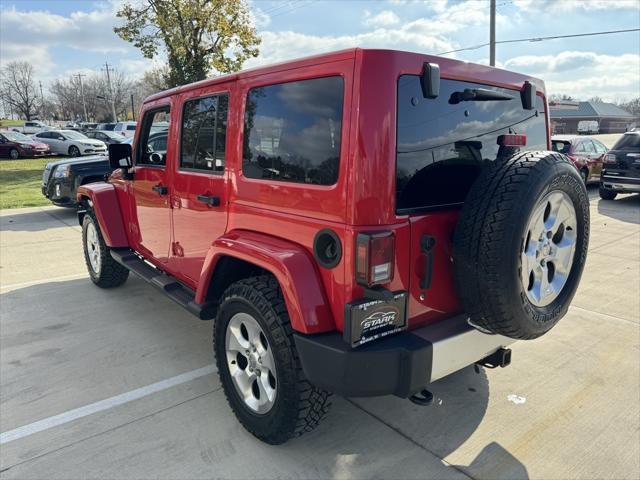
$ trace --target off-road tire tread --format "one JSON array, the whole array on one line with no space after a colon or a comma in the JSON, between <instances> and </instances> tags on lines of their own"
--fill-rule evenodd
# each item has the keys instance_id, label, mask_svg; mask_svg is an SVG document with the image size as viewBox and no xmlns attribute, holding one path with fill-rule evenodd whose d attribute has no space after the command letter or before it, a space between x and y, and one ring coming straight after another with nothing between
<instances>
[{"instance_id":1,"label":"off-road tire tread","mask_svg":"<svg viewBox=\"0 0 640 480\"><path fill-rule=\"evenodd\" d=\"M115 288L125 283L129 275L129 270L114 260L110 253L110 249L105 242L97 219L93 210L88 209L85 215L83 222L82 236L84 256L86 265L93 283L102 288ZM84 224L89 221L88 219L92 220L96 229L101 248L101 270L98 278L95 277L86 251L86 233Z\"/></svg>"},{"instance_id":2,"label":"off-road tire tread","mask_svg":"<svg viewBox=\"0 0 640 480\"><path fill-rule=\"evenodd\" d=\"M298 398L286 398L286 418L292 419L291 423L267 435L262 434L236 412L236 407L225 387L223 390L227 401L244 427L258 438L270 444L279 444L313 430L320 424L330 410L332 393L314 386L308 382L302 369L293 337L294 331L291 325L285 302L278 281L272 275L262 275L247 278L234 283L227 288L222 297L221 305L228 300L241 298L249 302L261 314L267 325L275 345L270 345L274 352L274 356L278 356L278 349L290 352L292 361L288 364L277 366L281 369L278 372L279 392L283 391L282 385L294 385ZM226 365L222 365L225 359L216 354L216 362L219 374ZM217 320L214 324L213 342L215 351ZM220 375L221 382L225 383L221 374ZM234 389L233 384L228 387Z\"/></svg>"},{"instance_id":3,"label":"off-road tire tread","mask_svg":"<svg viewBox=\"0 0 640 480\"><path fill-rule=\"evenodd\" d=\"M501 290L499 280L502 273L500 266L504 245L500 240L510 226L508 221L511 211L521 209L520 199L531 176L531 171L535 166L552 169L557 162L570 164L570 160L563 155L555 152L541 151L539 152L521 152L507 159L494 161L483 171L472 187L465 201L460 217L463 221L459 221L454 236L454 263L457 291L464 307L472 323L490 332L520 339L531 339L539 337L543 332L533 333L519 327L520 322L516 321L514 312L509 308L507 299Z\"/></svg>"}]
</instances>

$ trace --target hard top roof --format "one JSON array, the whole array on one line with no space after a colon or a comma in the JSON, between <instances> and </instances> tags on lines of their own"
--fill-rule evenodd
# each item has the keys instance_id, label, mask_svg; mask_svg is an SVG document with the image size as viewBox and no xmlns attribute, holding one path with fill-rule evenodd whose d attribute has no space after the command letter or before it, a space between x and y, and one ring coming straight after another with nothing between
<instances>
[{"instance_id":1,"label":"hard top roof","mask_svg":"<svg viewBox=\"0 0 640 480\"><path fill-rule=\"evenodd\" d=\"M221 83L292 69L354 58L359 54L366 55L389 56L413 56L416 60L416 65L422 66L422 62L435 62L440 65L442 77L460 78L464 77L472 81L476 75L484 77L500 75L504 78L501 83L519 87L526 79L534 82L539 90L544 91L544 81L525 75L484 65L414 52L385 49L373 49L351 48L343 50L315 55L248 69L203 80L174 88L154 94L145 99L144 103L191 90Z\"/></svg>"}]
</instances>

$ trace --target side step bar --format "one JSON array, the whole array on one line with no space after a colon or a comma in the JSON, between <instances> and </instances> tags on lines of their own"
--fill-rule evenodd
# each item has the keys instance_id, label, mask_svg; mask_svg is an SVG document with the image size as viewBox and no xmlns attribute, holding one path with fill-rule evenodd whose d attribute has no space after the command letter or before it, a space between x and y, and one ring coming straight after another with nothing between
<instances>
[{"instance_id":1,"label":"side step bar","mask_svg":"<svg viewBox=\"0 0 640 480\"><path fill-rule=\"evenodd\" d=\"M110 252L113 259L138 276L160 290L167 296L202 320L209 320L214 318L217 312L217 304L211 302L203 304L196 304L194 292L169 275L161 272L144 261L130 249L111 249Z\"/></svg>"}]
</instances>

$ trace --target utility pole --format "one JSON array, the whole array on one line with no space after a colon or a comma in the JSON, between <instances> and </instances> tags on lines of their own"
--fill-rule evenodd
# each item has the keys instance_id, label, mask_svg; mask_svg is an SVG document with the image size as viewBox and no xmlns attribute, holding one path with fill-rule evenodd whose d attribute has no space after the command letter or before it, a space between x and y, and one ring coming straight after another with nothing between
<instances>
[{"instance_id":1,"label":"utility pole","mask_svg":"<svg viewBox=\"0 0 640 480\"><path fill-rule=\"evenodd\" d=\"M134 102L134 97L132 93L130 96L131 104L132 116L132 120L134 121L136 120Z\"/></svg>"},{"instance_id":2,"label":"utility pole","mask_svg":"<svg viewBox=\"0 0 640 480\"><path fill-rule=\"evenodd\" d=\"M490 0L490 66L495 66L495 53L496 41L495 28L496 6L496 0Z\"/></svg>"},{"instance_id":3,"label":"utility pole","mask_svg":"<svg viewBox=\"0 0 640 480\"><path fill-rule=\"evenodd\" d=\"M108 85L108 87L110 98L111 107L112 111L113 121L117 123L117 118L114 99L114 95L111 83L110 76L109 64L105 61L105 67Z\"/></svg>"},{"instance_id":4,"label":"utility pole","mask_svg":"<svg viewBox=\"0 0 640 480\"><path fill-rule=\"evenodd\" d=\"M80 86L81 96L83 107L84 118L84 122L87 122L88 120L87 112L84 94L82 78L83 77L87 75L81 74L80 73L75 75L79 80Z\"/></svg>"},{"instance_id":5,"label":"utility pole","mask_svg":"<svg viewBox=\"0 0 640 480\"><path fill-rule=\"evenodd\" d=\"M45 117L45 111L44 104L45 106L44 100L42 83L43 82L39 81L39 84L41 96L41 104L42 116ZM44 121L44 118L43 119Z\"/></svg>"}]
</instances>

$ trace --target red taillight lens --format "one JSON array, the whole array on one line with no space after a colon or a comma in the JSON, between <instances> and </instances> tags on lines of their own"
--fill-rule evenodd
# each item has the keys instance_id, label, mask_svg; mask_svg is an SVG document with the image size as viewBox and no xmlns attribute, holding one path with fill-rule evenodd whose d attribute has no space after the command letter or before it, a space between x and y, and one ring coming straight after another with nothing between
<instances>
[{"instance_id":1,"label":"red taillight lens","mask_svg":"<svg viewBox=\"0 0 640 480\"><path fill-rule=\"evenodd\" d=\"M381 233L363 234L358 234L356 248L356 281L362 285L369 286L384 284L391 281L394 273L395 245L395 240L392 232L379 232Z\"/></svg>"},{"instance_id":2,"label":"red taillight lens","mask_svg":"<svg viewBox=\"0 0 640 480\"><path fill-rule=\"evenodd\" d=\"M527 139L526 134L505 134L499 136L497 140L497 144L502 146L513 147L526 146Z\"/></svg>"},{"instance_id":3,"label":"red taillight lens","mask_svg":"<svg viewBox=\"0 0 640 480\"><path fill-rule=\"evenodd\" d=\"M612 164L616 163L616 156L613 154L606 154L604 157L604 163Z\"/></svg>"}]
</instances>

